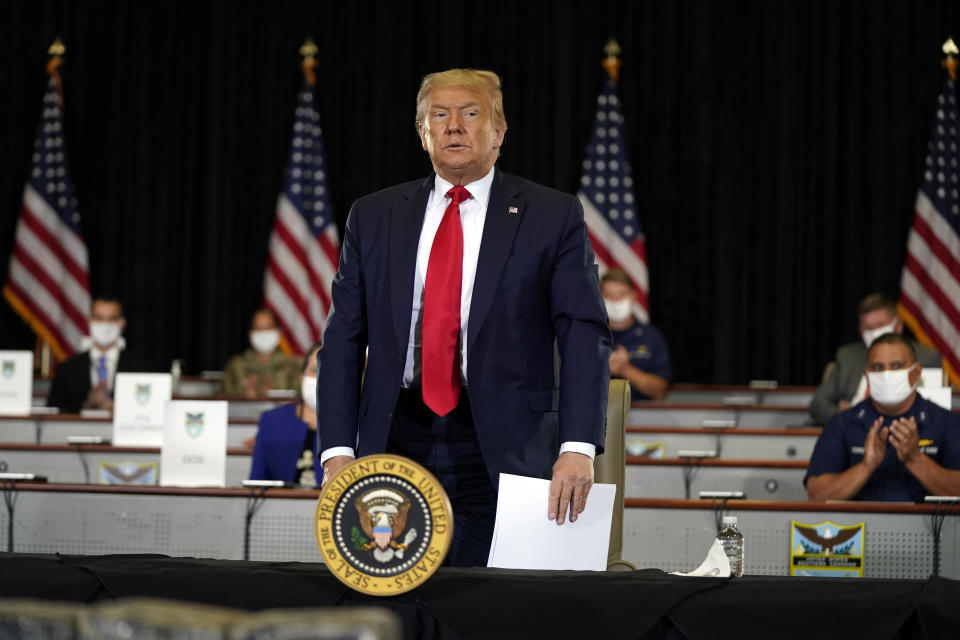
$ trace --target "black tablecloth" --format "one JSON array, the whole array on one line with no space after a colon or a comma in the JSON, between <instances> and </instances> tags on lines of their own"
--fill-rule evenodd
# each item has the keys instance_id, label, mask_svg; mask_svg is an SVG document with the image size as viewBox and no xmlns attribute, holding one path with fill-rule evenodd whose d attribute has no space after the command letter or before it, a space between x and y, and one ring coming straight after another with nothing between
<instances>
[{"instance_id":1,"label":"black tablecloth","mask_svg":"<svg viewBox=\"0 0 960 640\"><path fill-rule=\"evenodd\" d=\"M804 639L951 638L960 636L960 582L933 577L926 581L798 578L749 576L736 579L685 578L670 576L656 570L617 573L555 572L442 568L425 586L403 595L382 599L349 591L322 564L224 561L146 555L72 556L0 554L0 597L34 598L74 602L92 602L134 596L160 597L257 611L266 608L375 605L390 608L402 618L407 638L612 638L712 638L721 637Z\"/></svg>"}]
</instances>

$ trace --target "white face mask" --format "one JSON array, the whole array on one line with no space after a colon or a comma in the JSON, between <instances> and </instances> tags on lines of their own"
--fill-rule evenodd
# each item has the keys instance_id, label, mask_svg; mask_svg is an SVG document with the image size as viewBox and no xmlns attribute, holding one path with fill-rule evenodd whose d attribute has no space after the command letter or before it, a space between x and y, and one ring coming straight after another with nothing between
<instances>
[{"instance_id":1,"label":"white face mask","mask_svg":"<svg viewBox=\"0 0 960 640\"><path fill-rule=\"evenodd\" d=\"M874 401L882 405L893 406L902 402L913 392L917 385L910 385L909 375L916 365L903 369L867 373L870 396Z\"/></svg>"},{"instance_id":2,"label":"white face mask","mask_svg":"<svg viewBox=\"0 0 960 640\"><path fill-rule=\"evenodd\" d=\"M117 341L121 334L121 325L116 322L106 322L90 321L90 336L93 342L97 347L104 348L110 347Z\"/></svg>"},{"instance_id":3,"label":"white face mask","mask_svg":"<svg viewBox=\"0 0 960 640\"><path fill-rule=\"evenodd\" d=\"M304 403L311 409L316 409L317 392L316 385L317 378L314 376L304 375L302 379L301 388L301 393Z\"/></svg>"},{"instance_id":4,"label":"white face mask","mask_svg":"<svg viewBox=\"0 0 960 640\"><path fill-rule=\"evenodd\" d=\"M868 349L876 338L877 338L888 333L894 333L896 328L897 322L895 319L894 321L887 325L871 330L863 331L861 335L864 342Z\"/></svg>"},{"instance_id":5,"label":"white face mask","mask_svg":"<svg viewBox=\"0 0 960 640\"><path fill-rule=\"evenodd\" d=\"M275 351L279 343L280 334L278 330L274 329L268 330L257 330L251 331L249 336L251 344L256 351L262 354L269 354Z\"/></svg>"},{"instance_id":6,"label":"white face mask","mask_svg":"<svg viewBox=\"0 0 960 640\"><path fill-rule=\"evenodd\" d=\"M604 302L608 317L611 322L619 323L625 321L631 317L633 304L629 298L618 301L614 301L604 298Z\"/></svg>"}]
</instances>

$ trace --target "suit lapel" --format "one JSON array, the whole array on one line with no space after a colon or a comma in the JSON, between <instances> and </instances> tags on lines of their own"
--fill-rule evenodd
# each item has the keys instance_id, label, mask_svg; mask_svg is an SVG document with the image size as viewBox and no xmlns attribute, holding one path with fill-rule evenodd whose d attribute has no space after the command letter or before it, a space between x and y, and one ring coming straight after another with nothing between
<instances>
[{"instance_id":1,"label":"suit lapel","mask_svg":"<svg viewBox=\"0 0 960 640\"><path fill-rule=\"evenodd\" d=\"M523 214L524 202L519 199L520 188L497 168L491 189L478 259L477 270L470 307L467 342L468 352L472 349L476 336L488 313L493 300L504 264L509 253L520 221Z\"/></svg>"},{"instance_id":2,"label":"suit lapel","mask_svg":"<svg viewBox=\"0 0 960 640\"><path fill-rule=\"evenodd\" d=\"M409 337L412 299L415 275L417 251L428 197L434 183L434 177L432 173L424 182L405 193L403 199L395 203L390 214L388 276L394 327L399 353L405 357Z\"/></svg>"}]
</instances>

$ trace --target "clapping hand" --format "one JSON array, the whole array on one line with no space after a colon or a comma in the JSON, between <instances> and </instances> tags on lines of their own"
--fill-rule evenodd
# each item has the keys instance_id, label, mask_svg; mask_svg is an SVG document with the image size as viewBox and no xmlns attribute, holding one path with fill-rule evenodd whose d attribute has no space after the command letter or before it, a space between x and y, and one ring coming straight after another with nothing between
<instances>
[{"instance_id":1,"label":"clapping hand","mask_svg":"<svg viewBox=\"0 0 960 640\"><path fill-rule=\"evenodd\" d=\"M889 442L895 448L899 461L906 463L911 462L920 454L918 428L915 420L912 416L895 420L889 427Z\"/></svg>"},{"instance_id":2,"label":"clapping hand","mask_svg":"<svg viewBox=\"0 0 960 640\"><path fill-rule=\"evenodd\" d=\"M887 440L889 433L889 428L885 427L880 428L883 422L883 417L878 417L871 426L866 437L864 444L864 455L863 462L866 467L872 471L878 467L884 458L886 451Z\"/></svg>"}]
</instances>

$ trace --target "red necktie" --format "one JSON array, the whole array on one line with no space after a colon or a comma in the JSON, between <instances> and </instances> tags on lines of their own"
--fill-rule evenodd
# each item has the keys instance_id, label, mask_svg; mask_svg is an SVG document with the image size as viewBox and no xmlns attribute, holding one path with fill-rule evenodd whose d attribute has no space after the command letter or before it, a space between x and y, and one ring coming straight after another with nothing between
<instances>
[{"instance_id":1,"label":"red necktie","mask_svg":"<svg viewBox=\"0 0 960 640\"><path fill-rule=\"evenodd\" d=\"M452 199L440 223L431 248L424 288L422 320L421 377L424 403L438 416L446 415L457 406L460 395L460 375L457 355L461 324L461 291L463 263L463 239L459 203L472 196L465 188L456 185L445 194Z\"/></svg>"}]
</instances>

